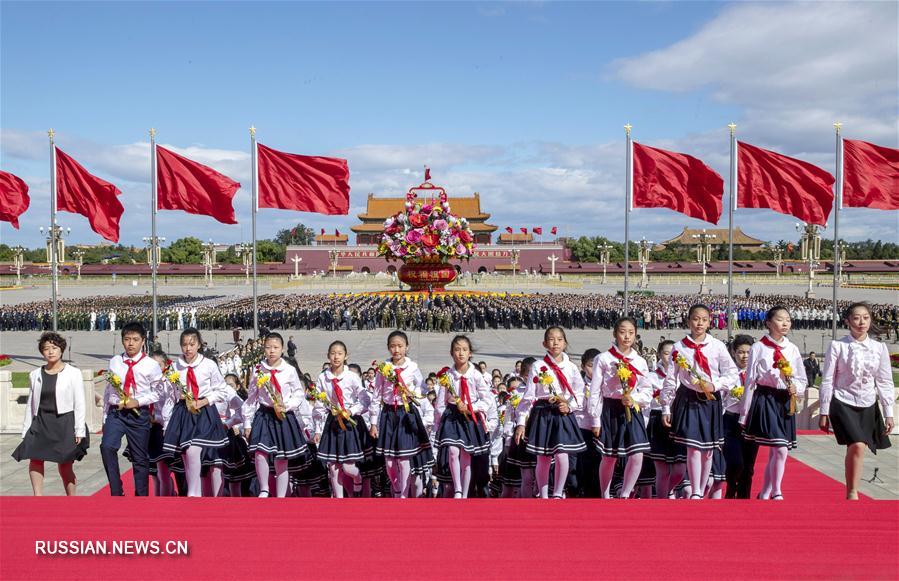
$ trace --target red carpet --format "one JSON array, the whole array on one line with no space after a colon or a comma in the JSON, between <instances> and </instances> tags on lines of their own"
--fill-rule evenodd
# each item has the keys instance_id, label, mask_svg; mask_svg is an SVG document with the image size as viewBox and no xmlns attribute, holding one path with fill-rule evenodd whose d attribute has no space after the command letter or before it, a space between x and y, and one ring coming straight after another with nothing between
<instances>
[{"instance_id":1,"label":"red carpet","mask_svg":"<svg viewBox=\"0 0 899 581\"><path fill-rule=\"evenodd\" d=\"M0 577L4 580L134 578L164 575L167 579L294 579L300 578L485 579L612 578L647 579L714 578L743 579L896 579L899 536L899 503L892 501L844 502L842 484L792 459L786 472L783 502L735 501L628 501L413 500L245 499L112 498L100 496L76 498L0 498ZM166 541L187 540L190 555L35 556L35 540L107 540L112 551L112 540L157 540L164 552Z\"/></svg>"}]
</instances>

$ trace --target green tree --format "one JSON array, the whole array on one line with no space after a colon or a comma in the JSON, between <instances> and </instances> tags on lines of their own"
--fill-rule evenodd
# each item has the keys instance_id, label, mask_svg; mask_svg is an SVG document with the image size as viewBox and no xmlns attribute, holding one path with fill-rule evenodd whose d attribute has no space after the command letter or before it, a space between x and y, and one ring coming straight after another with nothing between
<instances>
[{"instance_id":1,"label":"green tree","mask_svg":"<svg viewBox=\"0 0 899 581\"><path fill-rule=\"evenodd\" d=\"M273 240L257 240L257 262L284 262L286 251L286 247Z\"/></svg>"},{"instance_id":2,"label":"green tree","mask_svg":"<svg viewBox=\"0 0 899 581\"><path fill-rule=\"evenodd\" d=\"M294 245L311 245L315 235L313 230L300 223L293 228L280 230L276 235L274 241L283 246Z\"/></svg>"},{"instance_id":3,"label":"green tree","mask_svg":"<svg viewBox=\"0 0 899 581\"><path fill-rule=\"evenodd\" d=\"M241 264L242 262L241 257L237 253L234 245L230 245L224 252L218 254L217 259L218 262L224 264Z\"/></svg>"},{"instance_id":4,"label":"green tree","mask_svg":"<svg viewBox=\"0 0 899 581\"><path fill-rule=\"evenodd\" d=\"M202 263L203 251L202 242L198 239L194 237L186 237L174 241L167 247L162 249L162 261L177 264L198 264Z\"/></svg>"}]
</instances>

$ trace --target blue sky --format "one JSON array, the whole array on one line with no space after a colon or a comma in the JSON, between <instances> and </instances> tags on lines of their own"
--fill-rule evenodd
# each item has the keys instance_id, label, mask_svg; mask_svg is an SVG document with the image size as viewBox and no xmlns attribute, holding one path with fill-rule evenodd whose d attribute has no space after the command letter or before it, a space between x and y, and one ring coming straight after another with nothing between
<instances>
[{"instance_id":1,"label":"blue sky","mask_svg":"<svg viewBox=\"0 0 899 581\"><path fill-rule=\"evenodd\" d=\"M48 222L47 127L55 127L58 145L92 171L121 187L125 206L121 241L137 244L148 232L149 183L147 129L157 127L158 140L249 185L248 125L256 125L260 142L287 151L348 157L352 190L349 218L263 210L260 238L300 221L317 228L348 230L368 194L397 195L421 181L422 164L430 164L434 179L456 195L482 194L482 204L498 226L558 226L571 234L598 234L620 239L620 209L623 203L623 124L630 121L640 142L697 154L726 176L728 121L737 121L741 138L811 161L833 172L833 120L845 121L847 135L896 147L896 7L895 3L747 4L669 2L623 3L383 3L87 3L3 2L0 6L0 126L3 130L0 167L24 178L31 188L32 208L21 218L21 231L0 224L2 242L39 245L37 227ZM234 200L241 227L176 212L160 212L160 234L170 239L188 233L232 243L249 237L249 194L245 187ZM840 221L848 238L896 237L896 213L854 210ZM633 236L665 239L700 223L663 210L643 210L633 220ZM793 237L793 219L765 212L739 210L736 221L750 233L763 237ZM72 242L98 243L85 218L62 213L59 222L73 229Z\"/></svg>"}]
</instances>

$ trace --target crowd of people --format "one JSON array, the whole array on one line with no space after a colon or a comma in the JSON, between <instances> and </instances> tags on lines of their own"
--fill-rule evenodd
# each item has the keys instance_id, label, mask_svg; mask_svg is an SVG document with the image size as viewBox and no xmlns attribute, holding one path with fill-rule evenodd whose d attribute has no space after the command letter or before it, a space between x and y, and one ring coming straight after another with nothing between
<instances>
[{"instance_id":1,"label":"crowd of people","mask_svg":"<svg viewBox=\"0 0 899 581\"><path fill-rule=\"evenodd\" d=\"M598 294L565 294L457 293L426 295L370 293L349 295L298 294L288 295L265 294L258 298L258 326L273 329L371 330L376 328L448 333L471 332L480 329L543 329L553 324L572 329L609 329L624 313L624 297ZM252 299L223 297L159 297L159 330L178 331L191 327L206 330L250 329L254 326ZM89 297L62 301L59 307L59 330L115 330L116 321L139 321L149 329L152 313L148 297L129 297L125 299ZM788 295L747 295L733 298L732 324L735 329L764 330L764 315L772 305L783 305L790 309L795 329L827 329L831 328L832 302L826 299L810 299ZM635 295L630 298L629 314L635 318L638 329L685 329L689 306L700 301L709 305L712 329L725 329L727 325L727 296L671 295ZM0 330L48 330L52 328L49 301L0 307ZM876 322L899 338L899 305L878 304L871 307ZM841 301L838 308L843 309L850 303Z\"/></svg>"},{"instance_id":2,"label":"crowd of people","mask_svg":"<svg viewBox=\"0 0 899 581\"><path fill-rule=\"evenodd\" d=\"M765 332L758 338L739 333L728 346L708 334L714 323L713 307L694 303L685 310L687 333L678 341L662 340L649 362L637 340L638 320L622 316L611 323L611 345L600 339L576 361L569 357L564 327L550 323L543 332L543 355L523 358L505 372L477 362L475 345L466 334L457 334L447 343L447 365L439 370L423 370L412 360L406 333L398 328L387 335L385 359L363 366L340 339L323 348L321 369L302 371L296 363L296 344L273 331L217 357L206 349L201 330L189 326L180 333L180 355L173 359L148 340L145 326L128 321L120 330L123 352L110 360L101 403L105 412L100 451L113 496L124 494L117 456L125 440L124 456L132 463L136 495L147 495L152 480L157 495L210 496L329 496L587 498L751 498L756 455L764 448L769 453L757 498L780 500L788 450L796 446L796 404L818 367L815 357L805 360L788 336L794 324L790 307L770 306L763 317ZM876 327L871 306L859 302L846 307L843 319L851 334L831 344L820 371L820 427L847 447L847 498L857 498L864 451L888 448L895 394L887 347L873 338ZM77 492L73 464L87 454L90 443L79 371L62 360L67 341L56 332L45 332L37 345L46 365L32 371L23 438L12 457L27 461L35 494L42 494L44 462L57 462L68 495Z\"/></svg>"}]
</instances>

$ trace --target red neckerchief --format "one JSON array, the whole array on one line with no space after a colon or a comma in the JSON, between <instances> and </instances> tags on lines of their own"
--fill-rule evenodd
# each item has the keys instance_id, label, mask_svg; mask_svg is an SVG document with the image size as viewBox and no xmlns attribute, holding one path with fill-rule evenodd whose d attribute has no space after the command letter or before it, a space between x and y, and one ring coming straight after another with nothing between
<instances>
[{"instance_id":1,"label":"red neckerchief","mask_svg":"<svg viewBox=\"0 0 899 581\"><path fill-rule=\"evenodd\" d=\"M331 380L333 390L338 403L341 409L345 410L343 391L339 385L339 379L334 376Z\"/></svg>"},{"instance_id":2,"label":"red neckerchief","mask_svg":"<svg viewBox=\"0 0 899 581\"><path fill-rule=\"evenodd\" d=\"M394 369L396 380L393 387L394 403L394 411L396 411L398 407L397 400L400 396L399 395L401 386L405 392L407 389L406 384L405 384L401 374L405 368L394 367Z\"/></svg>"},{"instance_id":3,"label":"red neckerchief","mask_svg":"<svg viewBox=\"0 0 899 581\"><path fill-rule=\"evenodd\" d=\"M740 373L739 371L740 384L741 386L745 386L745 371L741 371Z\"/></svg>"},{"instance_id":4,"label":"red neckerchief","mask_svg":"<svg viewBox=\"0 0 899 581\"><path fill-rule=\"evenodd\" d=\"M699 368L707 374L710 380L713 379L708 359L702 351L702 349L705 345L700 343L698 344L693 342L689 337L685 337L682 341L683 345L688 348L694 350L694 359Z\"/></svg>"},{"instance_id":5,"label":"red neckerchief","mask_svg":"<svg viewBox=\"0 0 899 581\"><path fill-rule=\"evenodd\" d=\"M776 369L777 362L782 359L785 359L782 349L767 336L762 336L761 343L770 348L774 350L774 358L773 360L774 366Z\"/></svg>"},{"instance_id":6,"label":"red neckerchief","mask_svg":"<svg viewBox=\"0 0 899 581\"><path fill-rule=\"evenodd\" d=\"M627 382L629 387L632 389L636 386L637 376L643 376L631 363L630 360L626 358L613 346L609 349L609 353L619 361L623 361L628 369L631 371L631 376Z\"/></svg>"},{"instance_id":7,"label":"red neckerchief","mask_svg":"<svg viewBox=\"0 0 899 581\"><path fill-rule=\"evenodd\" d=\"M279 381L277 380L276 373L279 371L276 369L270 369L270 376L272 385L274 386L279 395L282 395L282 390Z\"/></svg>"},{"instance_id":8,"label":"red neckerchief","mask_svg":"<svg viewBox=\"0 0 899 581\"><path fill-rule=\"evenodd\" d=\"M142 352L139 358L135 360L129 359L123 359L123 362L128 366L128 370L126 373L123 384L123 391L125 395L130 397L132 387L137 388L133 367L144 358L145 354Z\"/></svg>"},{"instance_id":9,"label":"red neckerchief","mask_svg":"<svg viewBox=\"0 0 899 581\"><path fill-rule=\"evenodd\" d=\"M193 367L189 366L187 367L186 380L187 385L191 390L195 402L199 398L199 387Z\"/></svg>"},{"instance_id":10,"label":"red neckerchief","mask_svg":"<svg viewBox=\"0 0 899 581\"><path fill-rule=\"evenodd\" d=\"M548 353L544 356L543 360L554 372L562 388L574 397L576 403L577 403L577 399L566 377L560 368Z\"/></svg>"},{"instance_id":11,"label":"red neckerchief","mask_svg":"<svg viewBox=\"0 0 899 581\"><path fill-rule=\"evenodd\" d=\"M666 374L660 368L656 367L655 372L661 379L665 379L666 378Z\"/></svg>"},{"instance_id":12,"label":"red neckerchief","mask_svg":"<svg viewBox=\"0 0 899 581\"><path fill-rule=\"evenodd\" d=\"M460 375L460 398L464 404L468 407L475 423L479 426L478 421L477 414L473 408L473 406L470 395L470 390L465 375Z\"/></svg>"}]
</instances>

